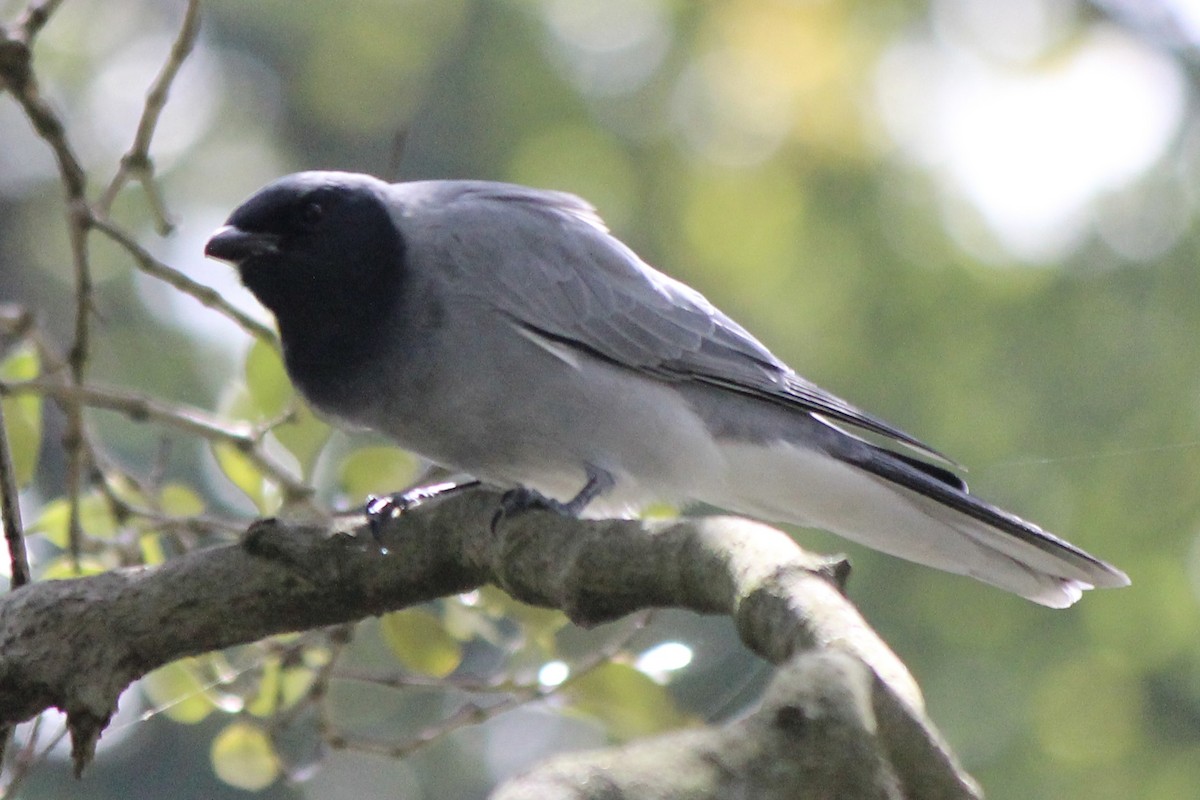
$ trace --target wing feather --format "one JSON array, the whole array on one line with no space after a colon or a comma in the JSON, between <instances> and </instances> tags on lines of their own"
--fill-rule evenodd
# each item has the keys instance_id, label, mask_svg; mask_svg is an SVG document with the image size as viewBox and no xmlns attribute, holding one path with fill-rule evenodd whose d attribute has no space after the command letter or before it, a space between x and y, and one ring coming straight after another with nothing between
<instances>
[{"instance_id":1,"label":"wing feather","mask_svg":"<svg viewBox=\"0 0 1200 800\"><path fill-rule=\"evenodd\" d=\"M700 382L811 413L875 433L937 460L953 464L946 457L908 433L860 409L799 376L742 327L718 310L701 293L653 269L610 233L588 203L572 195L503 184L464 181L446 206L447 215L464 214L472 230L482 233L468 241L454 237L455 246L479 248L469 263L491 265L483 274L473 275L470 290L528 332L664 380Z\"/></svg>"}]
</instances>

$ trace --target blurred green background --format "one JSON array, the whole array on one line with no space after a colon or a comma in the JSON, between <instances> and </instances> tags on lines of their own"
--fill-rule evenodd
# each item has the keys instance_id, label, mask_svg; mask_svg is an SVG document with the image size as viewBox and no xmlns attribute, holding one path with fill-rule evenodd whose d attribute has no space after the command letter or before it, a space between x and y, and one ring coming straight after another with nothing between
<instances>
[{"instance_id":1,"label":"blurred green background","mask_svg":"<svg viewBox=\"0 0 1200 800\"><path fill-rule=\"evenodd\" d=\"M226 267L202 259L202 242L242 198L281 173L310 168L358 170L391 179L481 177L573 191L593 201L615 232L651 263L697 287L808 378L911 431L968 466L972 489L1126 569L1133 588L1089 594L1072 610L1053 612L972 582L876 555L817 532L800 533L806 546L852 556L851 597L917 675L936 723L993 800L1196 797L1200 792L1200 346L1200 109L1200 8L1191 0L1086 3L1069 0L725 0L360 0L355 3L207 0L200 43L177 81L152 150L178 230L160 239L138 189L123 192L112 213L163 259L266 319ZM142 102L184 12L181 1L66 2L39 40L35 65L99 191L130 142ZM134 269L122 252L97 239L94 379L209 408L227 408L250 342L232 324ZM323 753L308 780L272 782L262 797L480 797L500 778L559 748L603 744L605 726L552 705L527 707L448 736L406 760L349 752ZM62 343L70 342L71 271L55 164L10 97L0 95L0 300L29 306ZM209 746L228 718L183 725L159 715L139 722L136 689L121 702L134 710L106 734L98 761L77 784L58 752L22 786L25 797L242 797L213 774ZM691 718L721 719L742 709L769 675L741 650L727 620L662 613L635 641L685 643L694 659L666 682L672 701ZM178 441L165 469L224 513L252 516L200 442ZM452 713L453 701L376 693L344 701L386 735L415 717ZM149 471L160 451L161 431L96 414L105 447L130 470ZM37 481L23 496L30 517L62 490L61 418L49 413ZM549 654L595 647L604 638L559 631ZM355 642L370 662L375 622ZM24 3L0 2L4 20L14 19Z\"/></svg>"}]
</instances>

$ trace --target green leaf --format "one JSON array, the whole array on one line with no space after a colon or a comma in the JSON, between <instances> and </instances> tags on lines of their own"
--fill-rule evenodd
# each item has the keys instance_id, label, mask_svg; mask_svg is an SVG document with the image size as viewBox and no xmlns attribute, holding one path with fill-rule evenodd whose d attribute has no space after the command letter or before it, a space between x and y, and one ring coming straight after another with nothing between
<instances>
[{"instance_id":1,"label":"green leaf","mask_svg":"<svg viewBox=\"0 0 1200 800\"><path fill-rule=\"evenodd\" d=\"M259 791L271 785L280 774L280 761L269 738L263 730L257 726L246 722L234 722L229 725L214 738L211 749L211 759L216 775L227 784L248 791Z\"/></svg>"},{"instance_id":2,"label":"green leaf","mask_svg":"<svg viewBox=\"0 0 1200 800\"><path fill-rule=\"evenodd\" d=\"M281 672L281 665L278 658L268 658L263 662L258 690L254 698L247 704L246 709L249 713L259 717L266 717L275 713L278 709L278 700L280 692Z\"/></svg>"},{"instance_id":3,"label":"green leaf","mask_svg":"<svg viewBox=\"0 0 1200 800\"><path fill-rule=\"evenodd\" d=\"M680 512L678 507L671 504L659 502L660 503L654 503L642 509L639 513L639 518L646 520L655 519L674 519L680 517Z\"/></svg>"},{"instance_id":4,"label":"green leaf","mask_svg":"<svg viewBox=\"0 0 1200 800\"><path fill-rule=\"evenodd\" d=\"M446 677L458 667L462 659L462 648L458 641L448 634L436 616L422 609L411 609L387 614L379 618L383 637L400 663L412 671L434 677Z\"/></svg>"},{"instance_id":5,"label":"green leaf","mask_svg":"<svg viewBox=\"0 0 1200 800\"><path fill-rule=\"evenodd\" d=\"M79 504L80 525L84 533L92 537L100 539L111 539L119 529L110 504L107 498L97 491L81 496Z\"/></svg>"},{"instance_id":6,"label":"green leaf","mask_svg":"<svg viewBox=\"0 0 1200 800\"><path fill-rule=\"evenodd\" d=\"M445 603L442 609L442 625L448 634L459 641L465 642L477 638L497 645L504 639L496 618L486 613L483 609L457 601L450 601Z\"/></svg>"},{"instance_id":7,"label":"green leaf","mask_svg":"<svg viewBox=\"0 0 1200 800\"><path fill-rule=\"evenodd\" d=\"M494 617L502 617L515 621L521 625L526 638L541 648L543 652L550 654L555 652L554 636L569 622L566 616L560 610L533 606L515 599L496 587L486 586L479 590L479 607Z\"/></svg>"},{"instance_id":8,"label":"green leaf","mask_svg":"<svg viewBox=\"0 0 1200 800\"><path fill-rule=\"evenodd\" d=\"M281 499L276 485L265 476L256 463L251 459L236 445L228 441L219 441L211 444L212 451L219 467L229 480L248 497L265 516L278 509ZM255 409L255 402L249 389L243 385L231 385L222 395L217 407L221 414L232 419L254 422L260 421L260 415Z\"/></svg>"},{"instance_id":9,"label":"green leaf","mask_svg":"<svg viewBox=\"0 0 1200 800\"><path fill-rule=\"evenodd\" d=\"M245 364L245 379L252 407L259 419L275 419L287 411L293 399L294 391L279 354L275 348L257 339L247 353Z\"/></svg>"},{"instance_id":10,"label":"green leaf","mask_svg":"<svg viewBox=\"0 0 1200 800\"><path fill-rule=\"evenodd\" d=\"M363 498L369 495L383 495L398 491L412 482L417 470L417 460L410 454L398 448L386 446L360 447L346 456L339 470L339 484L346 495L352 498Z\"/></svg>"},{"instance_id":11,"label":"green leaf","mask_svg":"<svg viewBox=\"0 0 1200 800\"><path fill-rule=\"evenodd\" d=\"M162 545L162 541L157 531L150 531L142 534L138 540L139 548L141 553L142 563L146 565L156 565L165 562L166 558L165 552Z\"/></svg>"},{"instance_id":12,"label":"green leaf","mask_svg":"<svg viewBox=\"0 0 1200 800\"><path fill-rule=\"evenodd\" d=\"M282 685L282 690L280 695L282 703L282 709L290 708L307 695L314 682L316 676L312 669L300 665L284 668L281 675Z\"/></svg>"},{"instance_id":13,"label":"green leaf","mask_svg":"<svg viewBox=\"0 0 1200 800\"><path fill-rule=\"evenodd\" d=\"M107 499L97 491L81 496L79 504L80 524L84 534L101 539L110 539L118 529L117 524ZM56 546L63 550L68 548L70 505L66 498L57 498L44 506L38 518L30 528L30 532L40 533Z\"/></svg>"},{"instance_id":14,"label":"green leaf","mask_svg":"<svg viewBox=\"0 0 1200 800\"><path fill-rule=\"evenodd\" d=\"M159 504L163 512L169 515L181 517L195 516L203 513L205 506L203 499L190 487L182 483L172 482L163 486L159 496Z\"/></svg>"},{"instance_id":15,"label":"green leaf","mask_svg":"<svg viewBox=\"0 0 1200 800\"><path fill-rule=\"evenodd\" d=\"M258 413L256 403L248 387L243 384L229 384L222 393L218 405L218 411L224 416L233 419L251 422L260 422L263 416Z\"/></svg>"},{"instance_id":16,"label":"green leaf","mask_svg":"<svg viewBox=\"0 0 1200 800\"><path fill-rule=\"evenodd\" d=\"M315 676L312 670L304 666L290 666L283 669L279 658L268 658L263 665L257 693L246 707L247 712L260 717L267 717L281 710L289 708L302 698L311 686Z\"/></svg>"},{"instance_id":17,"label":"green leaf","mask_svg":"<svg viewBox=\"0 0 1200 800\"><path fill-rule=\"evenodd\" d=\"M42 427L42 398L34 393L8 397L3 400L5 427L12 458L17 487L24 487L30 483L35 472L39 453ZM0 364L0 378L9 381L33 380L39 373L40 367L36 351L31 347L21 347Z\"/></svg>"},{"instance_id":18,"label":"green leaf","mask_svg":"<svg viewBox=\"0 0 1200 800\"><path fill-rule=\"evenodd\" d=\"M273 422L291 411L291 419L275 427L272 432L276 439L295 456L305 475L309 474L320 452L331 434L331 429L314 415L310 408L296 395L278 352L272 347L261 341L256 341L247 353L245 364L246 393L241 409L250 420Z\"/></svg>"},{"instance_id":19,"label":"green leaf","mask_svg":"<svg viewBox=\"0 0 1200 800\"><path fill-rule=\"evenodd\" d=\"M106 565L98 560L86 557L80 558L77 570L75 565L69 557L63 556L49 561L41 574L41 580L66 580L100 574L107 571Z\"/></svg>"},{"instance_id":20,"label":"green leaf","mask_svg":"<svg viewBox=\"0 0 1200 800\"><path fill-rule=\"evenodd\" d=\"M629 740L666 730L675 729L691 723L691 718L679 711L670 692L630 665L608 661L571 682L566 692L575 709L601 720L612 737L618 740Z\"/></svg>"},{"instance_id":21,"label":"green leaf","mask_svg":"<svg viewBox=\"0 0 1200 800\"><path fill-rule=\"evenodd\" d=\"M216 708L208 694L205 685L192 659L184 659L164 666L149 673L140 682L142 690L155 708L174 721L184 724L193 724L202 721Z\"/></svg>"},{"instance_id":22,"label":"green leaf","mask_svg":"<svg viewBox=\"0 0 1200 800\"><path fill-rule=\"evenodd\" d=\"M276 439L295 456L305 476L310 476L319 455L332 434L332 429L315 415L307 405L299 400L295 400L292 419L275 427L272 432Z\"/></svg>"},{"instance_id":23,"label":"green leaf","mask_svg":"<svg viewBox=\"0 0 1200 800\"><path fill-rule=\"evenodd\" d=\"M64 550L68 548L69 504L65 498L58 498L44 505L36 521L28 528L27 533L39 533L44 536L57 547Z\"/></svg>"},{"instance_id":24,"label":"green leaf","mask_svg":"<svg viewBox=\"0 0 1200 800\"><path fill-rule=\"evenodd\" d=\"M255 463L238 448L229 442L221 441L212 444L212 451L219 467L229 480L252 501L263 515L269 515L279 508L281 496L273 481L267 478Z\"/></svg>"},{"instance_id":25,"label":"green leaf","mask_svg":"<svg viewBox=\"0 0 1200 800\"><path fill-rule=\"evenodd\" d=\"M120 500L130 505L142 507L147 506L147 499L139 487L126 476L118 472L107 472L104 477L104 481L115 496Z\"/></svg>"}]
</instances>

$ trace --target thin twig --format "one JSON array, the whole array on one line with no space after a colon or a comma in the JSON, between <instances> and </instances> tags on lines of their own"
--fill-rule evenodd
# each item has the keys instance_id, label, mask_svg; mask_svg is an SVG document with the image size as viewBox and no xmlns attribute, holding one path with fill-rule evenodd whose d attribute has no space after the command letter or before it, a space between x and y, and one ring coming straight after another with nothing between
<instances>
[{"instance_id":1,"label":"thin twig","mask_svg":"<svg viewBox=\"0 0 1200 800\"><path fill-rule=\"evenodd\" d=\"M490 706L468 701L447 717L422 729L408 739L397 743L382 742L341 731L335 732L323 708L320 724L329 747L371 753L396 758L404 758L428 744L461 728L482 723L509 711L533 702L546 699L565 690L624 650L635 635L643 629L652 615L652 610L639 613L627 631L577 664L569 677L560 684L520 683L507 680L493 682L456 678L439 680L401 674L378 675L346 668L335 670L330 677L336 679L367 682L399 688L406 687L445 688L478 693L503 693L508 695Z\"/></svg>"},{"instance_id":2,"label":"thin twig","mask_svg":"<svg viewBox=\"0 0 1200 800\"><path fill-rule=\"evenodd\" d=\"M13 772L10 782L4 788L2 797L7 798L17 796L22 785L32 773L34 767L46 760L50 753L61 743L68 733L66 726L61 727L41 748L39 753L40 736L44 715L40 715L33 720L29 736L21 750L17 755L13 768Z\"/></svg>"},{"instance_id":3,"label":"thin twig","mask_svg":"<svg viewBox=\"0 0 1200 800\"><path fill-rule=\"evenodd\" d=\"M173 406L137 393L85 385L77 386L44 378L36 378L24 381L0 382L0 395L39 394L61 401L77 403L84 407L101 408L118 412L137 422L152 421L164 423L189 433L211 439L228 441L235 444L253 443L253 427L247 423L226 423L200 409L182 406Z\"/></svg>"},{"instance_id":4,"label":"thin twig","mask_svg":"<svg viewBox=\"0 0 1200 800\"><path fill-rule=\"evenodd\" d=\"M277 340L273 330L232 305L212 288L193 280L182 273L158 260L121 228L106 218L98 217L93 220L94 228L103 233L131 254L142 271L167 283L178 290L192 297L205 306L224 315L253 337L277 347Z\"/></svg>"},{"instance_id":5,"label":"thin twig","mask_svg":"<svg viewBox=\"0 0 1200 800\"><path fill-rule=\"evenodd\" d=\"M67 198L67 217L76 275L76 307L75 340L69 360L73 380L81 382L87 354L87 317L90 307L91 285L86 243L87 218L91 216L86 209L86 175L68 142L62 121L40 94L31 64L30 42L59 4L51 1L31 4L27 9L19 25L18 39L11 39L6 31L0 30L0 44L3 48L3 56L0 60L0 79L22 107L38 135L48 144L55 155ZM70 522L71 555L77 561L81 531L79 521L78 496L83 468L83 453L79 446L83 436L81 407L66 407L67 429L64 441L68 456L66 484L71 505Z\"/></svg>"},{"instance_id":6,"label":"thin twig","mask_svg":"<svg viewBox=\"0 0 1200 800\"><path fill-rule=\"evenodd\" d=\"M10 587L15 589L30 582L31 574L25 544L23 527L19 505L17 486L11 452L7 435L3 404L0 402L0 516L4 529L4 535L10 556L11 572Z\"/></svg>"},{"instance_id":7,"label":"thin twig","mask_svg":"<svg viewBox=\"0 0 1200 800\"><path fill-rule=\"evenodd\" d=\"M538 689L540 684L518 681L503 677L495 679L481 679L453 676L440 678L404 672L381 673L354 667L340 667L330 675L333 679L350 682L371 684L375 686L392 689L450 689L470 693L520 693Z\"/></svg>"},{"instance_id":8,"label":"thin twig","mask_svg":"<svg viewBox=\"0 0 1200 800\"><path fill-rule=\"evenodd\" d=\"M131 178L136 178L143 186L155 217L158 232L165 237L174 227L166 208L154 177L153 165L149 153L151 142L173 83L182 65L194 47L200 27L200 0L189 0L182 24L165 63L149 89L131 149L122 157L118 170L98 203L99 207L106 216L119 192Z\"/></svg>"},{"instance_id":9,"label":"thin twig","mask_svg":"<svg viewBox=\"0 0 1200 800\"><path fill-rule=\"evenodd\" d=\"M320 703L326 695L338 662L353 638L355 629L353 625L335 625L321 631L329 652L328 660L313 670L313 679L306 692L305 696L289 707L283 708L281 703L276 706L283 709L275 714L270 721L270 728L273 736L280 735L309 709ZM291 647L297 651L300 647L317 647L302 642Z\"/></svg>"},{"instance_id":10,"label":"thin twig","mask_svg":"<svg viewBox=\"0 0 1200 800\"><path fill-rule=\"evenodd\" d=\"M7 303L0 303L0 358L7 347L30 336L35 329L35 316L29 310L19 305Z\"/></svg>"},{"instance_id":11,"label":"thin twig","mask_svg":"<svg viewBox=\"0 0 1200 800\"><path fill-rule=\"evenodd\" d=\"M89 258L87 229L92 216L82 196L70 199L68 207L69 231L75 269L75 311L74 340L67 359L72 383L80 388L86 382L86 370L90 352L90 315L92 311L93 291ZM67 410L67 430L63 439L67 454L66 489L70 509L68 531L69 555L78 568L83 536L80 505L87 459L84 443L86 437L82 403L70 401Z\"/></svg>"},{"instance_id":12,"label":"thin twig","mask_svg":"<svg viewBox=\"0 0 1200 800\"><path fill-rule=\"evenodd\" d=\"M65 128L59 116L41 95L31 66L32 54L29 48L29 30L38 30L44 22L40 13L32 17L42 22L22 28L15 37L0 27L0 80L21 106L39 136L50 146L58 164L61 178L69 200L85 197L86 173L66 140ZM38 7L53 9L58 3L47 3Z\"/></svg>"},{"instance_id":13,"label":"thin twig","mask_svg":"<svg viewBox=\"0 0 1200 800\"><path fill-rule=\"evenodd\" d=\"M301 499L312 495L312 488L295 477L263 452L262 443L272 424L257 426L246 423L225 421L201 409L180 404L169 404L141 394L114 389L86 385L80 386L40 378L18 382L0 382L0 395L11 394L36 393L61 401L118 412L136 422L153 421L211 441L230 443L269 478L279 484L290 500Z\"/></svg>"},{"instance_id":14,"label":"thin twig","mask_svg":"<svg viewBox=\"0 0 1200 800\"><path fill-rule=\"evenodd\" d=\"M11 724L0 725L0 769L2 769L4 760L9 756L10 750L10 745L15 744L15 726ZM0 787L0 798L7 800L11 795L10 791L11 781L9 786Z\"/></svg>"},{"instance_id":15,"label":"thin twig","mask_svg":"<svg viewBox=\"0 0 1200 800\"><path fill-rule=\"evenodd\" d=\"M207 533L235 537L244 533L246 526L244 521L238 521L204 514L184 516L174 515L122 501L122 510L130 516L146 521L160 529L182 530L200 534Z\"/></svg>"},{"instance_id":16,"label":"thin twig","mask_svg":"<svg viewBox=\"0 0 1200 800\"><path fill-rule=\"evenodd\" d=\"M33 41L52 15L61 4L62 0L34 0L25 10L17 21L17 26L20 31L20 35L25 44L32 45Z\"/></svg>"},{"instance_id":17,"label":"thin twig","mask_svg":"<svg viewBox=\"0 0 1200 800\"><path fill-rule=\"evenodd\" d=\"M92 308L92 283L87 241L91 215L86 196L86 173L67 139L66 130L61 118L41 94L32 67L32 41L58 7L57 0L32 3L23 14L15 35L0 28L0 81L19 103L40 138L44 140L55 155L66 198L66 215L75 275L75 319L73 343L69 357L72 381L79 385L84 382L89 349L89 318ZM68 455L66 482L71 511L69 529L70 554L77 562L82 532L79 517L79 496L85 469L85 455L80 444L83 439L82 407L76 406L67 409L67 430L63 441Z\"/></svg>"},{"instance_id":18,"label":"thin twig","mask_svg":"<svg viewBox=\"0 0 1200 800\"><path fill-rule=\"evenodd\" d=\"M87 461L96 470L98 487L107 500L115 517L119 519L121 515L142 517L165 528L186 528L201 532L221 529L237 525L231 522L225 524L198 517L193 525L191 520L175 522L161 515L155 516L127 502L113 487L113 481L124 479L136 483L133 477L117 463L105 456L93 441L92 432L85 427L81 446L85 453ZM35 346L42 368L41 380L52 380L66 372L67 362L31 318L22 335ZM50 399L66 412L70 405L68 401L51 395Z\"/></svg>"},{"instance_id":19,"label":"thin twig","mask_svg":"<svg viewBox=\"0 0 1200 800\"><path fill-rule=\"evenodd\" d=\"M20 748L12 758L9 782L0 792L0 798L9 798L15 795L28 772L32 761L31 754L36 747L43 717L39 714L34 720L30 727L29 735L24 746ZM11 752L10 748L15 748L17 744L16 737L16 727L12 725L6 725L3 729L3 745L5 757Z\"/></svg>"}]
</instances>

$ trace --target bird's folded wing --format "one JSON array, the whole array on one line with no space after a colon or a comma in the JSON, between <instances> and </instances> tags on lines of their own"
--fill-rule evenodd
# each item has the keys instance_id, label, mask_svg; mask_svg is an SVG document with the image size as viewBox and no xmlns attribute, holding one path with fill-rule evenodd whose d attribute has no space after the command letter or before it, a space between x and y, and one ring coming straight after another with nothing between
<instances>
[{"instance_id":1,"label":"bird's folded wing","mask_svg":"<svg viewBox=\"0 0 1200 800\"><path fill-rule=\"evenodd\" d=\"M478 190L461 195L456 213L467 214L475 230L485 233L468 243L447 237L446 246L475 247L487 250L462 261L489 266L469 282L472 291L512 320L523 332L668 381L695 381L792 407L878 434L947 464L949 460L913 436L835 396L796 374L742 327L718 310L699 292L649 267L630 249L610 234L588 204L573 195L514 186L480 183Z\"/></svg>"}]
</instances>

